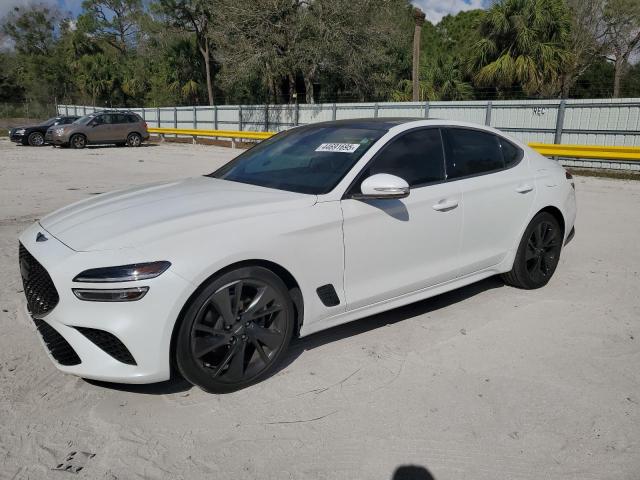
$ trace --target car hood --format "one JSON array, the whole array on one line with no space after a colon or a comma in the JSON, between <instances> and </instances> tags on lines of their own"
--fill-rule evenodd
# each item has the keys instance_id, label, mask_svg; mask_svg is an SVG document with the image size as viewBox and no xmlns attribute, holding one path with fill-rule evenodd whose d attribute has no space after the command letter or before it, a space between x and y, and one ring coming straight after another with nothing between
<instances>
[{"instance_id":1,"label":"car hood","mask_svg":"<svg viewBox=\"0 0 640 480\"><path fill-rule=\"evenodd\" d=\"M105 194L67 206L41 219L40 224L45 230L72 249L78 251L106 250L140 246L192 230L277 212L312 206L316 201L316 196L289 192L205 177L199 177L172 182L158 183Z\"/></svg>"}]
</instances>

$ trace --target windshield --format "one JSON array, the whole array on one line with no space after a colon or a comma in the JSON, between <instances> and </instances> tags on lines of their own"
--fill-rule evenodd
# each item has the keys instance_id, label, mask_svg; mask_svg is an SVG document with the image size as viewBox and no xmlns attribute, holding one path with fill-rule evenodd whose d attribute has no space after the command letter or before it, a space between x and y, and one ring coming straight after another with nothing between
<instances>
[{"instance_id":1,"label":"windshield","mask_svg":"<svg viewBox=\"0 0 640 480\"><path fill-rule=\"evenodd\" d=\"M52 125L55 121L57 117L52 117L41 123L40 125Z\"/></svg>"},{"instance_id":2,"label":"windshield","mask_svg":"<svg viewBox=\"0 0 640 480\"><path fill-rule=\"evenodd\" d=\"M385 130L351 127L325 126L306 126L283 132L255 146L209 176L221 179L290 191L311 194L322 194L331 191L368 149L386 132Z\"/></svg>"},{"instance_id":3,"label":"windshield","mask_svg":"<svg viewBox=\"0 0 640 480\"><path fill-rule=\"evenodd\" d=\"M84 116L83 116L74 121L73 123L80 124L86 124L96 116L93 114L89 114Z\"/></svg>"}]
</instances>

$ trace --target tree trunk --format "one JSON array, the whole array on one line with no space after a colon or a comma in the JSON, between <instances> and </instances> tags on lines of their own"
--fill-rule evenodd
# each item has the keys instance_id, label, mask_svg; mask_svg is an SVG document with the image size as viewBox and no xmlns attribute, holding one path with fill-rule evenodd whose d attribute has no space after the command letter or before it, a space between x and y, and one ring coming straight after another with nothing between
<instances>
[{"instance_id":1,"label":"tree trunk","mask_svg":"<svg viewBox=\"0 0 640 480\"><path fill-rule=\"evenodd\" d=\"M413 43L413 59L412 82L413 83L412 90L413 91L412 96L413 101L416 102L420 100L419 95L419 64L420 52L421 30L425 20L425 15L421 10L416 8L414 12L415 25Z\"/></svg>"},{"instance_id":2,"label":"tree trunk","mask_svg":"<svg viewBox=\"0 0 640 480\"><path fill-rule=\"evenodd\" d=\"M305 76L304 80L305 86L305 95L306 103L310 104L314 104L315 102L314 100L313 83L311 79Z\"/></svg>"},{"instance_id":3,"label":"tree trunk","mask_svg":"<svg viewBox=\"0 0 640 480\"><path fill-rule=\"evenodd\" d=\"M289 91L289 104L294 103L297 101L296 94L296 88L295 77L292 73L288 73Z\"/></svg>"},{"instance_id":4,"label":"tree trunk","mask_svg":"<svg viewBox=\"0 0 640 480\"><path fill-rule=\"evenodd\" d=\"M624 73L625 59L616 59L614 66L614 83L613 98L620 98L621 82Z\"/></svg>"},{"instance_id":5,"label":"tree trunk","mask_svg":"<svg viewBox=\"0 0 640 480\"><path fill-rule=\"evenodd\" d=\"M210 60L211 60L209 52L209 44L206 40L204 48L200 48L201 53L203 56L205 64L205 68L206 76L208 97L210 106L214 106L213 88L211 74Z\"/></svg>"}]
</instances>

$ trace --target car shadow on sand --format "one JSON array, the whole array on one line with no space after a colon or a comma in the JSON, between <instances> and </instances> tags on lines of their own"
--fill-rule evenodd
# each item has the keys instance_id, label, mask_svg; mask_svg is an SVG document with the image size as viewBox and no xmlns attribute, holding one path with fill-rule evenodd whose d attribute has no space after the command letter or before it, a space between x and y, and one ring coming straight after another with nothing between
<instances>
[{"instance_id":1,"label":"car shadow on sand","mask_svg":"<svg viewBox=\"0 0 640 480\"><path fill-rule=\"evenodd\" d=\"M363 334L372 330L395 324L415 317L437 311L492 289L504 287L504 283L495 276L476 283L434 297L357 320L322 331L303 338L293 340L285 357L278 370L282 370L295 361L302 353L335 341Z\"/></svg>"},{"instance_id":2,"label":"car shadow on sand","mask_svg":"<svg viewBox=\"0 0 640 480\"><path fill-rule=\"evenodd\" d=\"M276 374L289 366L305 351L314 349L335 341L363 334L372 330L395 324L412 318L442 309L492 289L504 287L504 283L494 276L476 283L424 300L364 318L322 331L300 339L293 339L283 360L278 367L268 378ZM114 390L153 395L161 395L185 392L191 389L192 385L175 372L173 378L164 382L138 385L134 384L121 384L85 379L91 385Z\"/></svg>"}]
</instances>

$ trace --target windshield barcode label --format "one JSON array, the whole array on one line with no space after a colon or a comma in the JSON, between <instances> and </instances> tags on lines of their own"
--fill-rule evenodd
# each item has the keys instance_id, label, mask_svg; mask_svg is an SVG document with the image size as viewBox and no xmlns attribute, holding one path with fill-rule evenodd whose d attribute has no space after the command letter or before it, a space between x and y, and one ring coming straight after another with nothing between
<instances>
[{"instance_id":1,"label":"windshield barcode label","mask_svg":"<svg viewBox=\"0 0 640 480\"><path fill-rule=\"evenodd\" d=\"M361 144L339 143L323 143L314 151L319 152L327 152L350 153L354 153L358 148Z\"/></svg>"}]
</instances>

